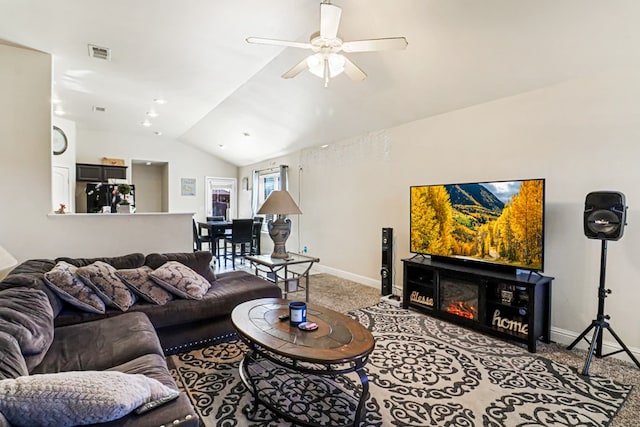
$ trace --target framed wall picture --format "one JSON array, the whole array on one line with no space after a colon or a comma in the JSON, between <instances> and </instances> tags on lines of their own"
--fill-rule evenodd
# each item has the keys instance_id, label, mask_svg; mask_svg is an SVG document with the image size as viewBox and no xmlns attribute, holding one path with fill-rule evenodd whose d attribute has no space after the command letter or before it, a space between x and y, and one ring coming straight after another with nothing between
<instances>
[{"instance_id":1,"label":"framed wall picture","mask_svg":"<svg viewBox=\"0 0 640 427\"><path fill-rule=\"evenodd\" d=\"M195 196L196 194L196 179L194 178L181 178L181 196Z\"/></svg>"}]
</instances>

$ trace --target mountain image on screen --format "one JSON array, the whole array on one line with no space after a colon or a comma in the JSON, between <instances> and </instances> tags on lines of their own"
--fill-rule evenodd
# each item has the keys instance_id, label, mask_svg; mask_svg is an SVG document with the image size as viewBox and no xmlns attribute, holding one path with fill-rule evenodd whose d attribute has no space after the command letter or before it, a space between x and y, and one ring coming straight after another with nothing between
<instances>
[{"instance_id":1,"label":"mountain image on screen","mask_svg":"<svg viewBox=\"0 0 640 427\"><path fill-rule=\"evenodd\" d=\"M543 231L544 179L534 180L442 185L411 186L411 234L410 238L411 252L439 256L473 260L541 271L543 258Z\"/></svg>"}]
</instances>

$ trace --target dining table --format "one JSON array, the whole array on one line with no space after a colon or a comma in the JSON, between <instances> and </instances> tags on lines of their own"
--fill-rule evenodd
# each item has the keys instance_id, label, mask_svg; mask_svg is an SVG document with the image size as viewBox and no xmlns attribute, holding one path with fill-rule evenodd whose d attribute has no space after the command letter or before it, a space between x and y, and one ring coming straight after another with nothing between
<instances>
[{"instance_id":1,"label":"dining table","mask_svg":"<svg viewBox=\"0 0 640 427\"><path fill-rule=\"evenodd\" d=\"M210 246L213 257L218 261L220 256L219 252L218 241L216 236L223 238L225 233L232 230L232 226L233 222L225 220L226 221L210 221L198 222L199 226L203 228L207 229L209 236L212 236L212 240Z\"/></svg>"}]
</instances>

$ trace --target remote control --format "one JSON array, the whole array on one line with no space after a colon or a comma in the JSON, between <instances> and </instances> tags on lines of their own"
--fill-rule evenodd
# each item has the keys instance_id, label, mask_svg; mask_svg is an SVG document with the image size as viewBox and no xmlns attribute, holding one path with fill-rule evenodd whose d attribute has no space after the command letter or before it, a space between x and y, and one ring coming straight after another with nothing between
<instances>
[{"instance_id":1,"label":"remote control","mask_svg":"<svg viewBox=\"0 0 640 427\"><path fill-rule=\"evenodd\" d=\"M281 321L288 320L290 316L288 314L284 314L282 315L281 315L277 318Z\"/></svg>"}]
</instances>

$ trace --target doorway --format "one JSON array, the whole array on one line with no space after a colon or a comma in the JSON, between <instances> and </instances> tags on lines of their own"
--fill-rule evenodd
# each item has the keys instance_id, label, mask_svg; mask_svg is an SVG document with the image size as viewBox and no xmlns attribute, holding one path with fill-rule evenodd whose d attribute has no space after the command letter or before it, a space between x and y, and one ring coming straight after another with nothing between
<instances>
[{"instance_id":1,"label":"doorway","mask_svg":"<svg viewBox=\"0 0 640 427\"><path fill-rule=\"evenodd\" d=\"M214 216L224 216L227 221L237 217L237 209L236 192L237 180L234 178L210 177L205 177L205 211L207 217Z\"/></svg>"},{"instance_id":2,"label":"doorway","mask_svg":"<svg viewBox=\"0 0 640 427\"><path fill-rule=\"evenodd\" d=\"M168 193L168 162L154 162L142 160L132 160L131 177L131 183L135 186L136 196L135 200L136 204L136 212L169 212Z\"/></svg>"}]
</instances>

